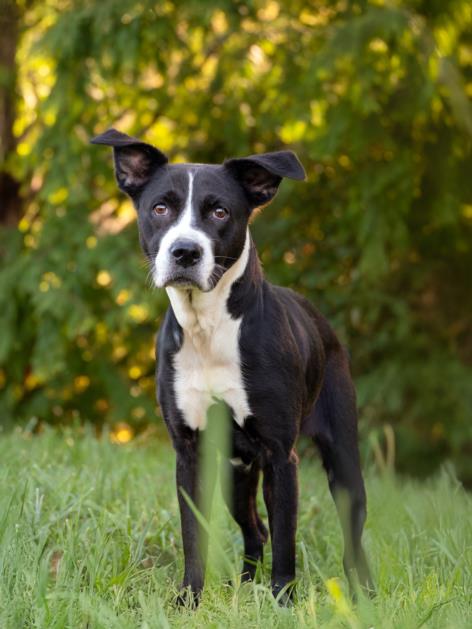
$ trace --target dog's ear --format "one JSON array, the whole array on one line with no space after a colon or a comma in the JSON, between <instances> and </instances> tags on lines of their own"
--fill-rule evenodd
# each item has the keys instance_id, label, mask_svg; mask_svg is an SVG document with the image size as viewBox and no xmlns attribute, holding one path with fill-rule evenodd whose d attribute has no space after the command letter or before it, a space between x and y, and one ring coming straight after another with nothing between
<instances>
[{"instance_id":1,"label":"dog's ear","mask_svg":"<svg viewBox=\"0 0 472 629\"><path fill-rule=\"evenodd\" d=\"M134 199L138 195L158 168L168 162L168 158L160 151L151 145L129 136L111 128L102 134L95 137L91 140L91 144L99 144L113 147L116 179L120 188Z\"/></svg>"},{"instance_id":2,"label":"dog's ear","mask_svg":"<svg viewBox=\"0 0 472 629\"><path fill-rule=\"evenodd\" d=\"M251 205L251 209L262 206L270 202L275 195L282 178L286 177L297 180L304 180L306 175L303 167L295 153L291 151L279 151L257 155L253 155L243 158L235 158L226 160L223 164L241 184Z\"/></svg>"}]
</instances>

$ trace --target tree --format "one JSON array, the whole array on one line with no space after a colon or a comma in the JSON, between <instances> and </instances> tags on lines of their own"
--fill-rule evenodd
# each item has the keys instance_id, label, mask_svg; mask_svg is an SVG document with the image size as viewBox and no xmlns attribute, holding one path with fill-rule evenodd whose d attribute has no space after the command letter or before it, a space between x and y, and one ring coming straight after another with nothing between
<instances>
[{"instance_id":1,"label":"tree","mask_svg":"<svg viewBox=\"0 0 472 629\"><path fill-rule=\"evenodd\" d=\"M145 423L153 418L153 360L150 340L166 305L165 296L147 289L131 206L115 191L110 157L88 145L88 139L112 124L157 145L172 158L203 162L288 146L298 152L308 171L308 184L284 183L276 201L253 224L255 236L269 278L302 290L328 315L352 350L364 434L372 434L385 423L391 423L397 436L400 468L427 472L444 457L453 457L464 477L472 478L468 464L472 437L470 421L472 340L470 318L472 307L468 271L471 266L472 184L470 179L472 120L469 98L471 81L470 6L465 0L381 2L377 0L350 2L296 0L289 5L274 0L185 2L50 0L20 11L20 40L16 55L18 74L14 143L7 157L8 171L21 185L25 208L17 229L3 229L4 264L0 276L0 310L3 318L0 357L4 364L3 417L60 421L81 420Z\"/></svg>"},{"instance_id":2,"label":"tree","mask_svg":"<svg viewBox=\"0 0 472 629\"><path fill-rule=\"evenodd\" d=\"M6 157L15 152L16 146L16 139L13 132L13 128L15 117L16 93L16 72L15 55L19 39L19 26L20 12L17 3L12 0L6 0L2 5L2 10L0 14L0 27L2 34L0 41L0 197L1 201L0 212L0 223L15 226L21 213L21 203L19 193L19 183L9 171L6 162Z\"/></svg>"}]
</instances>

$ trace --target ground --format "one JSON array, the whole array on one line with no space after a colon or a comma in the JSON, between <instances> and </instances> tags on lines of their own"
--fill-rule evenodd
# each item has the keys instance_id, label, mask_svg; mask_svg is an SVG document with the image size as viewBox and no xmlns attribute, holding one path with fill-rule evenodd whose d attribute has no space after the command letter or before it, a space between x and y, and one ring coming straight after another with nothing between
<instances>
[{"instance_id":1,"label":"ground","mask_svg":"<svg viewBox=\"0 0 472 629\"><path fill-rule=\"evenodd\" d=\"M181 571L182 552L173 473L174 455L166 439L154 437L124 445L113 445L106 435L98 440L89 432L48 430L37 437L19 429L0 438L0 628L11 629L27 627L96 629L174 627L245 627L366 627L387 628L419 627L458 628L472 626L472 498L461 487L451 469L445 468L433 479L423 483L366 470L369 511L364 541L377 587L377 597L351 605L342 571L340 530L322 470L313 456L302 461L299 530L297 541L298 565L298 600L292 608L279 608L269 591L270 546L259 583L231 586L228 582L239 566L242 546L239 533L218 499L216 506L216 532L212 536L212 553L206 589L199 610L176 609L173 603Z\"/></svg>"}]
</instances>

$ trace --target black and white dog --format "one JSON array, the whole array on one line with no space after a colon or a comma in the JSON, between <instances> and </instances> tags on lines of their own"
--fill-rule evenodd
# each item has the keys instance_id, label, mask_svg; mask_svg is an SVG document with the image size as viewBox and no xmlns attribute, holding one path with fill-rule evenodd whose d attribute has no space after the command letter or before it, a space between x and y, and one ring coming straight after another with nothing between
<instances>
[{"instance_id":1,"label":"black and white dog","mask_svg":"<svg viewBox=\"0 0 472 629\"><path fill-rule=\"evenodd\" d=\"M282 151L226 160L222 165L192 164L169 164L165 155L155 147L111 129L91 141L113 147L118 187L129 195L137 208L140 243L152 266L155 285L166 289L170 302L157 342L158 367L157 372L158 399L177 454L176 475L185 560L182 588L198 599L204 583L205 538L187 496L198 506L201 502L198 461L200 431L205 428L207 411L217 397L226 403L232 416L232 467L233 489L229 507L244 536L243 579L253 578L268 535L255 507L260 471L263 475L263 488L273 549L272 580L273 593L290 592L295 576L295 542L297 519L297 456L294 449L300 432L313 438L318 446L341 521L344 537L344 567L351 585L357 580L370 591L372 587L361 538L366 512L366 497L359 459L355 394L346 353L325 318L305 299L291 290L272 285L265 280L247 224L254 209L271 202L283 177L302 180L306 175L294 152Z\"/></svg>"}]
</instances>

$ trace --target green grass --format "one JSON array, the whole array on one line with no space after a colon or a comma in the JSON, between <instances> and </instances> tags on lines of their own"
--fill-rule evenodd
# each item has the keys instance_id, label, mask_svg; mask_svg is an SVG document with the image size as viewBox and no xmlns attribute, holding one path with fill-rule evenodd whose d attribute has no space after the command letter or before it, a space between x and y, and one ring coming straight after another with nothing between
<instances>
[{"instance_id":1,"label":"green grass","mask_svg":"<svg viewBox=\"0 0 472 629\"><path fill-rule=\"evenodd\" d=\"M446 468L434 480L422 483L367 472L369 508L365 542L378 590L377 596L353 606L345 595L346 587L342 571L340 530L324 476L316 460L302 462L298 552L298 602L291 608L278 608L269 592L270 546L259 583L232 587L218 565L239 567L242 546L238 530L227 513L218 510L220 543L226 557L215 551L201 605L196 612L175 609L173 603L181 573L182 552L173 474L174 455L167 442L151 439L145 444L116 445L74 432L59 434L49 430L37 438L19 431L0 438L0 628L5 629L26 627L69 628L168 627L336 627L431 627L450 628L470 627L472 622L472 500Z\"/></svg>"}]
</instances>

